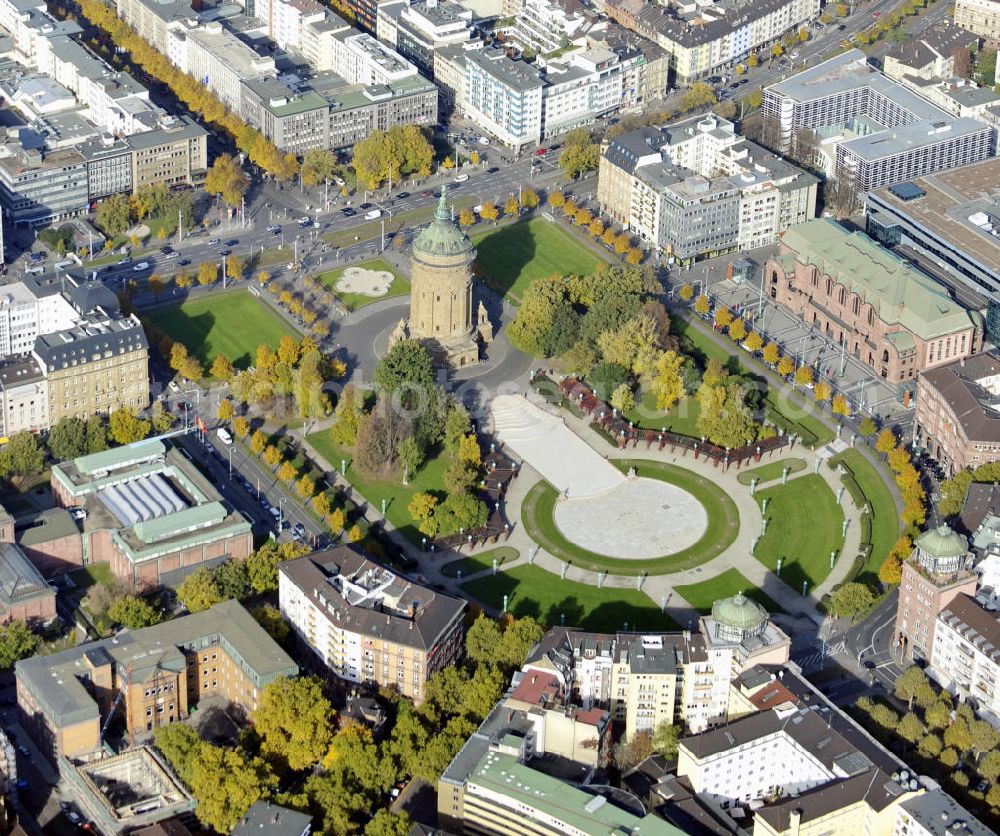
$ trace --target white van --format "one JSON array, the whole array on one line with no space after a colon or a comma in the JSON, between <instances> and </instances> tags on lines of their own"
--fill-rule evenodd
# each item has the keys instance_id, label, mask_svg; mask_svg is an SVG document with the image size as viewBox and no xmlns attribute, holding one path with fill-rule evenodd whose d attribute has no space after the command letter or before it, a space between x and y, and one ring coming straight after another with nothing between
<instances>
[{"instance_id":1,"label":"white van","mask_svg":"<svg viewBox=\"0 0 1000 836\"><path fill-rule=\"evenodd\" d=\"M455 183L460 183L465 182L469 180L469 174L458 174L454 179Z\"/></svg>"},{"instance_id":2,"label":"white van","mask_svg":"<svg viewBox=\"0 0 1000 836\"><path fill-rule=\"evenodd\" d=\"M231 446L233 440L230 434L225 428L219 427L216 431L216 435L223 444L227 446Z\"/></svg>"},{"instance_id":3,"label":"white van","mask_svg":"<svg viewBox=\"0 0 1000 836\"><path fill-rule=\"evenodd\" d=\"M380 209L373 209L364 215L365 220L373 220L377 219L381 217L382 213Z\"/></svg>"}]
</instances>

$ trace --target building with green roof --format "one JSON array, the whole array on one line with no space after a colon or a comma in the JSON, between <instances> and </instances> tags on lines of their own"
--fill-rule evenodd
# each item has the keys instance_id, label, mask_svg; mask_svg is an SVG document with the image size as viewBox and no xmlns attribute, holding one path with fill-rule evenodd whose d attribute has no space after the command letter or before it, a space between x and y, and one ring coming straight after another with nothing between
<instances>
[{"instance_id":1,"label":"building with green roof","mask_svg":"<svg viewBox=\"0 0 1000 836\"><path fill-rule=\"evenodd\" d=\"M179 452L161 439L150 439L52 466L52 492L58 505L71 512L80 526L78 550L68 549L65 539L41 541L44 531L32 540L30 555L39 565L69 568L69 554L81 563L108 562L115 576L135 590L178 585L186 575L201 565L214 566L228 559L245 559L253 549L252 522L226 503L216 488Z\"/></svg>"},{"instance_id":2,"label":"building with green roof","mask_svg":"<svg viewBox=\"0 0 1000 836\"><path fill-rule=\"evenodd\" d=\"M765 265L765 287L770 297L844 346L885 381L914 389L918 372L976 354L981 345L983 322L981 312L968 310L952 298L946 288L861 232L851 232L831 219L823 218L794 226L784 233L778 253Z\"/></svg>"}]
</instances>

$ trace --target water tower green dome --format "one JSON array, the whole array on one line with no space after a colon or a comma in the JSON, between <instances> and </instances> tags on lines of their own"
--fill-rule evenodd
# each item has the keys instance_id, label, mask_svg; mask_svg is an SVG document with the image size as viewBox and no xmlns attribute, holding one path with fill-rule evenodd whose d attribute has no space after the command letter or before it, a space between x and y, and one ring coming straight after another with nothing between
<instances>
[{"instance_id":1,"label":"water tower green dome","mask_svg":"<svg viewBox=\"0 0 1000 836\"><path fill-rule=\"evenodd\" d=\"M447 202L445 186L442 186L439 203L433 220L415 239L413 245L413 253L436 257L458 256L474 252L474 247L470 238L463 232L452 218Z\"/></svg>"},{"instance_id":2,"label":"water tower green dome","mask_svg":"<svg viewBox=\"0 0 1000 836\"><path fill-rule=\"evenodd\" d=\"M719 624L741 631L756 632L765 624L768 618L768 614L761 605L746 596L740 591L734 596L717 601L712 606L712 617Z\"/></svg>"},{"instance_id":3,"label":"water tower green dome","mask_svg":"<svg viewBox=\"0 0 1000 836\"><path fill-rule=\"evenodd\" d=\"M935 558L954 557L964 555L968 552L968 544L965 539L946 524L942 524L936 528L926 531L916 539L916 546L927 555Z\"/></svg>"}]
</instances>

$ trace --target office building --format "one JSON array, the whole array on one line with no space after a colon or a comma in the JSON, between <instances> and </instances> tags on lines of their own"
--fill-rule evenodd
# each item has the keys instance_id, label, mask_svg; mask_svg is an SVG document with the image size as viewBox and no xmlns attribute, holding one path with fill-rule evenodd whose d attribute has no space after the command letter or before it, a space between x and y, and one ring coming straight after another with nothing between
<instances>
[{"instance_id":1,"label":"office building","mask_svg":"<svg viewBox=\"0 0 1000 836\"><path fill-rule=\"evenodd\" d=\"M918 377L913 439L941 464L949 475L1000 459L1000 359L995 352L989 351L921 373Z\"/></svg>"},{"instance_id":2,"label":"office building","mask_svg":"<svg viewBox=\"0 0 1000 836\"><path fill-rule=\"evenodd\" d=\"M403 57L417 66L423 75L433 79L435 70L435 54L442 48L467 44L475 40L475 16L471 9L451 0L418 0L391 0L379 6L378 19L378 39L399 52Z\"/></svg>"},{"instance_id":3,"label":"office building","mask_svg":"<svg viewBox=\"0 0 1000 836\"><path fill-rule=\"evenodd\" d=\"M988 45L995 49L1000 42L1000 3L995 0L956 0L954 7L954 24L984 38ZM992 81L987 79L987 84Z\"/></svg>"},{"instance_id":4,"label":"office building","mask_svg":"<svg viewBox=\"0 0 1000 836\"><path fill-rule=\"evenodd\" d=\"M870 236L887 246L893 247L905 257L912 257L913 252L939 265L962 285L987 298L988 304L985 326L986 337L995 344L1000 340L1000 193L1000 159L993 159L947 172L916 178L899 185L875 190L867 195L866 228Z\"/></svg>"},{"instance_id":5,"label":"office building","mask_svg":"<svg viewBox=\"0 0 1000 836\"><path fill-rule=\"evenodd\" d=\"M121 692L123 697L115 709L129 737L149 735L156 727L181 720L205 697L220 696L250 713L258 707L265 686L279 678L297 676L298 666L236 600L229 600L198 613L179 617L151 627L122 632L111 639L89 642L61 652L18 661L15 667L16 691L22 726L38 748L53 762L60 757L89 761L100 755L104 724Z\"/></svg>"},{"instance_id":6,"label":"office building","mask_svg":"<svg viewBox=\"0 0 1000 836\"><path fill-rule=\"evenodd\" d=\"M996 686L1000 678L1000 622L995 611L988 611L980 602L966 594L959 594L937 616L929 672L940 684L961 701L974 700L979 713L988 717L995 724L1000 724L1000 689Z\"/></svg>"},{"instance_id":7,"label":"office building","mask_svg":"<svg viewBox=\"0 0 1000 836\"><path fill-rule=\"evenodd\" d=\"M56 589L47 583L39 571L16 544L0 541L0 624L5 625L15 620L39 627L49 622L56 617Z\"/></svg>"},{"instance_id":8,"label":"office building","mask_svg":"<svg viewBox=\"0 0 1000 836\"><path fill-rule=\"evenodd\" d=\"M977 313L967 311L952 299L944 287L862 233L852 233L826 217L793 227L784 234L777 255L768 260L764 269L764 289L770 297L844 346L846 351L873 369L888 384L912 386L918 373L975 354L982 341L982 321Z\"/></svg>"},{"instance_id":9,"label":"office building","mask_svg":"<svg viewBox=\"0 0 1000 836\"><path fill-rule=\"evenodd\" d=\"M177 587L187 575L202 565L213 567L227 560L244 560L253 550L252 526L245 516L227 504L215 486L177 450L155 439L62 462L52 467L52 490L58 507L69 509L82 521L82 552L89 562L109 563L113 575L130 589L146 591L163 585ZM47 547L38 541L33 550L44 553Z\"/></svg>"},{"instance_id":10,"label":"office building","mask_svg":"<svg viewBox=\"0 0 1000 836\"><path fill-rule=\"evenodd\" d=\"M43 226L83 214L88 210L88 184L86 160L77 148L69 148L47 151L8 142L0 148L0 201L3 207L3 213L14 225Z\"/></svg>"},{"instance_id":11,"label":"office building","mask_svg":"<svg viewBox=\"0 0 1000 836\"><path fill-rule=\"evenodd\" d=\"M944 524L924 532L915 540L913 553L903 564L893 641L893 647L899 647L906 658L932 660L934 640L938 615L960 594L975 595L977 583L976 575L972 571L973 557L965 537Z\"/></svg>"},{"instance_id":12,"label":"office building","mask_svg":"<svg viewBox=\"0 0 1000 836\"><path fill-rule=\"evenodd\" d=\"M818 179L735 133L734 123L713 115L702 115L659 128L645 127L613 139L604 150L599 164L597 197L602 210L657 250L682 263L728 251L745 250L773 243L784 229L814 217Z\"/></svg>"},{"instance_id":13,"label":"office building","mask_svg":"<svg viewBox=\"0 0 1000 836\"><path fill-rule=\"evenodd\" d=\"M654 4L639 0L605 0L604 11L610 18L655 43L670 55L674 84L687 85L721 70L727 70L746 60L751 53L762 49L765 53L787 32L795 31L820 15L820 0L737 0L733 2L712 2L697 4Z\"/></svg>"},{"instance_id":14,"label":"office building","mask_svg":"<svg viewBox=\"0 0 1000 836\"><path fill-rule=\"evenodd\" d=\"M918 177L979 162L994 155L996 131L990 126L975 119L953 117L914 92L870 66L861 50L849 50L764 89L762 115L776 124L782 148L788 148L799 131L813 132L817 140L817 158L829 175L847 179L859 191L865 192Z\"/></svg>"},{"instance_id":15,"label":"office building","mask_svg":"<svg viewBox=\"0 0 1000 836\"><path fill-rule=\"evenodd\" d=\"M341 546L281 564L279 571L279 609L297 635L340 679L395 689L419 703L424 697L424 684L432 674L455 663L461 656L465 603L412 582L371 560L355 547Z\"/></svg>"},{"instance_id":16,"label":"office building","mask_svg":"<svg viewBox=\"0 0 1000 836\"><path fill-rule=\"evenodd\" d=\"M130 152L132 192L146 185L162 182L174 187L188 185L193 186L202 184L207 174L207 131L189 117L183 116L165 118L158 129L133 135L126 140Z\"/></svg>"}]
</instances>

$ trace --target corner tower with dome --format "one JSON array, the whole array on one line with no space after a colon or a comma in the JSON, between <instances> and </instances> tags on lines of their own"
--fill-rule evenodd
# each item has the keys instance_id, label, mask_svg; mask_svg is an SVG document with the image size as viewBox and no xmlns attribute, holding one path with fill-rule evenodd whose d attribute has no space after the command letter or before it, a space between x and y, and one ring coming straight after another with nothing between
<instances>
[{"instance_id":1,"label":"corner tower with dome","mask_svg":"<svg viewBox=\"0 0 1000 836\"><path fill-rule=\"evenodd\" d=\"M408 320L399 323L390 343L405 338L415 339L425 344L437 361L456 368L478 363L480 341L489 342L493 332L481 301L474 320L473 280L471 266L477 254L471 240L453 219L447 201L446 187L442 187L440 199L433 221L414 239L411 254L410 314Z\"/></svg>"}]
</instances>

